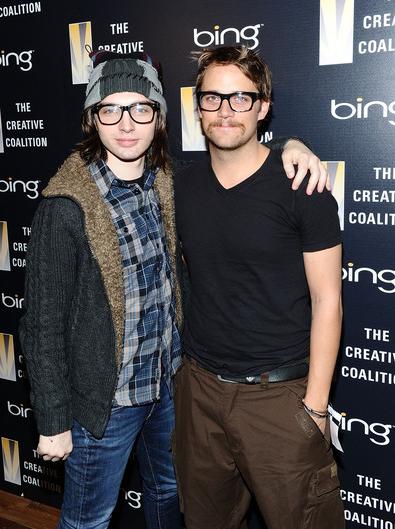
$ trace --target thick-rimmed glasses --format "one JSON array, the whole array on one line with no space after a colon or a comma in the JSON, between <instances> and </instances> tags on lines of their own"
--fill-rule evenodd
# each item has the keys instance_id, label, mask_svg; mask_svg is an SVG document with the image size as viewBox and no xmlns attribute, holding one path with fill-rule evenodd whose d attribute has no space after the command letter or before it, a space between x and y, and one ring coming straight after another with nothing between
<instances>
[{"instance_id":1,"label":"thick-rimmed glasses","mask_svg":"<svg viewBox=\"0 0 395 529\"><path fill-rule=\"evenodd\" d=\"M201 111L215 112L219 110L224 100L227 100L231 109L235 112L246 112L250 111L257 100L262 99L262 94L254 92L239 91L226 94L215 92L201 91L197 93L197 99L198 105Z\"/></svg>"},{"instance_id":2,"label":"thick-rimmed glasses","mask_svg":"<svg viewBox=\"0 0 395 529\"><path fill-rule=\"evenodd\" d=\"M152 123L156 112L159 110L159 104L155 102L137 102L124 106L116 104L99 104L94 107L93 111L98 117L100 123L104 125L114 125L120 122L125 111L127 111L131 119L138 124L147 124Z\"/></svg>"}]
</instances>

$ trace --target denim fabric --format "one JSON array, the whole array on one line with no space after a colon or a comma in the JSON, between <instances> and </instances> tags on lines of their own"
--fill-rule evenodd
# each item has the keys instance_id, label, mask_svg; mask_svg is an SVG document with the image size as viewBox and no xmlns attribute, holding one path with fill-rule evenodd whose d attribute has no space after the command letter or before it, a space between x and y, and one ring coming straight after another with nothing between
<instances>
[{"instance_id":1,"label":"denim fabric","mask_svg":"<svg viewBox=\"0 0 395 529\"><path fill-rule=\"evenodd\" d=\"M108 525L117 500L124 471L132 448L137 440L137 455L143 483L143 505L148 529L178 529L182 528L170 443L171 436L174 426L174 415L173 404L166 384L162 381L160 401L149 405L130 407L115 406L112 410L109 422L102 439L97 439L78 423L74 422L72 431L73 439L73 450L66 462L65 471L65 488L61 516L58 529L105 529Z\"/></svg>"}]
</instances>

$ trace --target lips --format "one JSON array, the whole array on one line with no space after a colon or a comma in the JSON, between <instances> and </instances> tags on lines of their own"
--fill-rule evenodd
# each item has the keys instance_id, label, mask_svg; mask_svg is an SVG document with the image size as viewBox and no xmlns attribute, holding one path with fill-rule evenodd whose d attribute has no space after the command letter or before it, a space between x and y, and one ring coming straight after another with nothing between
<instances>
[{"instance_id":1,"label":"lips","mask_svg":"<svg viewBox=\"0 0 395 529\"><path fill-rule=\"evenodd\" d=\"M125 147L129 147L133 146L137 144L139 140L137 139L124 139L120 138L122 139L116 139L116 141L120 146Z\"/></svg>"}]
</instances>

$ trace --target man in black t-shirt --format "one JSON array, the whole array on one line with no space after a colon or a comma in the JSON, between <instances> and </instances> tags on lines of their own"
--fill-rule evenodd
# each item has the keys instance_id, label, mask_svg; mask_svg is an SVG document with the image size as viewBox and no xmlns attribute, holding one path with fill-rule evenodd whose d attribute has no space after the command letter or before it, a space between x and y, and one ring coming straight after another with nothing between
<instances>
[{"instance_id":1,"label":"man in black t-shirt","mask_svg":"<svg viewBox=\"0 0 395 529\"><path fill-rule=\"evenodd\" d=\"M251 495L255 497L268 529L341 529L344 525L343 509L339 495L339 483L328 436L327 411L329 392L338 350L341 325L341 244L336 202L328 191L307 196L303 185L297 192L292 190L277 153L257 141L257 123L267 115L270 103L270 74L266 64L253 52L244 47L223 47L200 54L196 91L202 124L211 158L178 173L175 182L177 228L190 278L190 293L184 332L184 363L176 378L176 432L174 450L180 493L187 529L238 529L243 526Z\"/></svg>"}]
</instances>

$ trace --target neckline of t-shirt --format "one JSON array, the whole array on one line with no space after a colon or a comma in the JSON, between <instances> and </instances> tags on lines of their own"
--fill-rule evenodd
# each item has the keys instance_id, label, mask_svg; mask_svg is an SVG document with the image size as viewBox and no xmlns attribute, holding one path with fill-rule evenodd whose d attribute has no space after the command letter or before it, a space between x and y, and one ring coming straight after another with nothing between
<instances>
[{"instance_id":1,"label":"neckline of t-shirt","mask_svg":"<svg viewBox=\"0 0 395 529\"><path fill-rule=\"evenodd\" d=\"M131 180L127 180L116 177L116 179L123 187L127 187L129 188L133 186L134 185L139 185L142 190L144 188L145 178L146 175L143 173L141 176L135 179Z\"/></svg>"},{"instance_id":2,"label":"neckline of t-shirt","mask_svg":"<svg viewBox=\"0 0 395 529\"><path fill-rule=\"evenodd\" d=\"M269 160L272 156L274 152L272 149L269 149L269 153L259 168L253 173L245 179L239 183L229 188L224 188L219 181L210 163L210 173L211 179L217 189L224 194L230 194L236 192L252 183L258 178L259 174L264 168L267 164Z\"/></svg>"}]
</instances>

